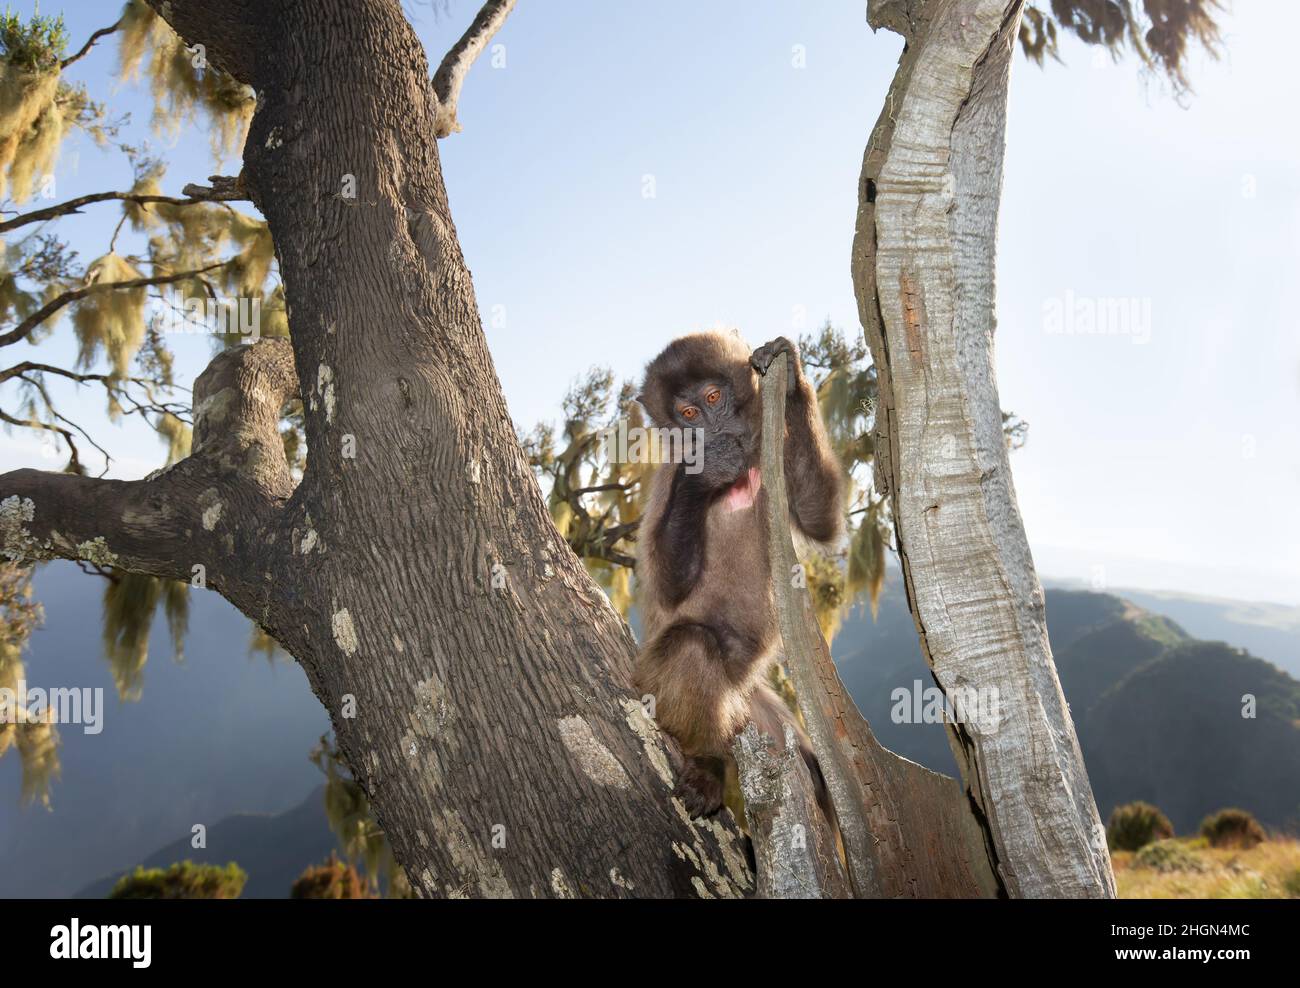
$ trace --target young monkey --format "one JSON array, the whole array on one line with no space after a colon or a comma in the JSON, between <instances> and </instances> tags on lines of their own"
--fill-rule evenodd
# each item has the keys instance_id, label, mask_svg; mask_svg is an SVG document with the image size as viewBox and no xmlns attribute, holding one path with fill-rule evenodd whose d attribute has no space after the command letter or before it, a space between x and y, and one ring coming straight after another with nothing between
<instances>
[{"instance_id":1,"label":"young monkey","mask_svg":"<svg viewBox=\"0 0 1300 988\"><path fill-rule=\"evenodd\" d=\"M829 446L813 389L803 372L795 345L780 337L752 352L736 333L706 332L677 338L648 365L640 400L655 426L704 432L699 472L689 472L685 463L662 463L654 473L638 540L637 579L644 645L636 660L634 679L640 692L654 696L656 720L678 740L687 761L677 789L692 817L711 814L721 806L725 771L734 735L749 721L780 742L785 721L793 723L824 807L828 805L819 768L805 736L780 698L762 680L779 651L780 638L772 592L765 516L767 491L760 474L761 406L756 382L779 352L789 354L784 464L791 525L813 541L830 542L840 534L842 511L841 472Z\"/></svg>"}]
</instances>

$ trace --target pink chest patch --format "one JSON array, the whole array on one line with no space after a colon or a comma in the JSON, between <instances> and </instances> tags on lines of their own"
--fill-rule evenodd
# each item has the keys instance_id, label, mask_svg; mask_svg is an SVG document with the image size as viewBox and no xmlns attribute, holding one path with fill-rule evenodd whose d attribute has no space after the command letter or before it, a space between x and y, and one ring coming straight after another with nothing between
<instances>
[{"instance_id":1,"label":"pink chest patch","mask_svg":"<svg viewBox=\"0 0 1300 988\"><path fill-rule=\"evenodd\" d=\"M760 471L756 468L750 468L745 476L741 478L727 490L723 498L727 512L732 512L752 507L761 486L761 480Z\"/></svg>"}]
</instances>

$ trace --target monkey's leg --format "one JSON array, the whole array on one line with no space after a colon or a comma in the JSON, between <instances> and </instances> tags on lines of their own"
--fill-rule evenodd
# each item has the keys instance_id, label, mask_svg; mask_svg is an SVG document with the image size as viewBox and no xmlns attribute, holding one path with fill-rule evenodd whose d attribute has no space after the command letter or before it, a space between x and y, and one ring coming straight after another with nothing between
<instances>
[{"instance_id":1,"label":"monkey's leg","mask_svg":"<svg viewBox=\"0 0 1300 988\"><path fill-rule=\"evenodd\" d=\"M650 641L637 659L636 687L654 697L655 717L660 726L676 738L688 761L676 788L693 816L712 814L722 805L723 761L728 756L731 739L749 717L745 693L750 670L761 651L757 642L747 642L739 636L704 624L683 622L670 626Z\"/></svg>"}]
</instances>

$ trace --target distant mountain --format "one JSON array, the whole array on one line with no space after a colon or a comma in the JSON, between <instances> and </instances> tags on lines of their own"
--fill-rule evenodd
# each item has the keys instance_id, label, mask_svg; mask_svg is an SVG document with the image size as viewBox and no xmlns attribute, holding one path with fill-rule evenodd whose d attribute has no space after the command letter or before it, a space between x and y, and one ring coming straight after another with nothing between
<instances>
[{"instance_id":1,"label":"distant mountain","mask_svg":"<svg viewBox=\"0 0 1300 988\"><path fill-rule=\"evenodd\" d=\"M1095 794L1109 806L1141 798L1162 808L1180 832L1191 831L1207 813L1230 805L1247 809L1266 825L1300 829L1300 683L1272 665L1221 642L1186 641L1142 663L1105 691L1079 720L1078 729ZM1243 717L1246 695L1255 697L1254 718Z\"/></svg>"},{"instance_id":2,"label":"distant mountain","mask_svg":"<svg viewBox=\"0 0 1300 988\"><path fill-rule=\"evenodd\" d=\"M1300 607L1277 604L1235 601L1168 593L1125 589L1114 592L1145 609L1165 615L1178 622L1190 635L1203 640L1226 641L1276 665L1296 679L1300 679Z\"/></svg>"},{"instance_id":3,"label":"distant mountain","mask_svg":"<svg viewBox=\"0 0 1300 988\"><path fill-rule=\"evenodd\" d=\"M324 862L333 851L342 855L338 842L328 825L323 803L323 787L320 787L299 805L281 814L238 814L225 818L207 829L205 849L192 848L188 839L177 840L147 857L141 864L147 868L163 868L183 860L220 865L234 860L249 876L241 898L287 898L294 882L307 867ZM135 868L96 881L75 893L74 898L104 898L110 893L119 878Z\"/></svg>"},{"instance_id":4,"label":"distant mountain","mask_svg":"<svg viewBox=\"0 0 1300 988\"><path fill-rule=\"evenodd\" d=\"M1193 830L1207 813L1226 806L1241 806L1272 827L1300 828L1300 684L1283 670L1222 642L1199 642L1172 620L1112 594L1049 587L1046 593L1046 614L1055 659L1102 817L1118 804L1142 798L1159 806L1182 832ZM948 775L956 772L944 729L938 724L897 723L891 716L893 690L933 687L898 578L888 580L876 621L861 613L846 621L832 648L844 684L883 744L902 755ZM1213 618L1191 616L1231 631L1235 627L1222 610ZM1242 717L1245 694L1255 696L1255 717Z\"/></svg>"}]
</instances>

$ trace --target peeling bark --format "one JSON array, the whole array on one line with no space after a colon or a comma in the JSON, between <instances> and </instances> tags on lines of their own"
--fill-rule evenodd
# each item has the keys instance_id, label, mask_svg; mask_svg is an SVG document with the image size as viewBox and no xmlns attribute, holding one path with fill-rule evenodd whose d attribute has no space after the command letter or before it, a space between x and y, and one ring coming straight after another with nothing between
<instances>
[{"instance_id":1,"label":"peeling bark","mask_svg":"<svg viewBox=\"0 0 1300 988\"><path fill-rule=\"evenodd\" d=\"M758 898L850 898L853 892L841 865L833 831L822 818L793 727L787 723L782 740L761 735L752 721L737 737L733 747L738 769L739 783L756 860Z\"/></svg>"},{"instance_id":2,"label":"peeling bark","mask_svg":"<svg viewBox=\"0 0 1300 988\"><path fill-rule=\"evenodd\" d=\"M1009 468L993 364L994 265L1010 60L1021 9L1019 0L892 0L871 4L870 22L901 32L908 44L864 157L852 266L859 313L879 374L876 457L877 487L890 496L906 588L924 654L941 689L950 697L965 689L997 699L997 716L977 716L947 727L972 810L1002 888L1010 896L1114 896L1114 882L1104 835L1048 643L1043 597L1020 518Z\"/></svg>"}]
</instances>

